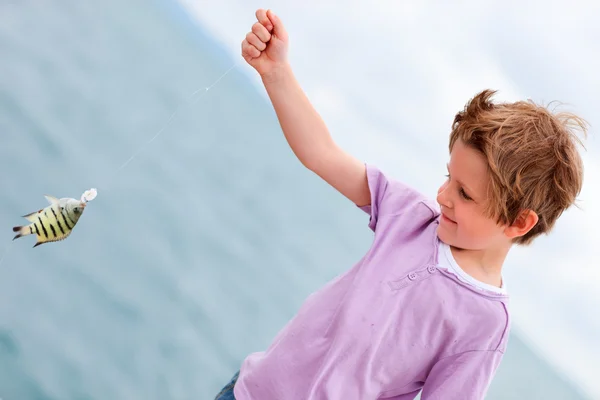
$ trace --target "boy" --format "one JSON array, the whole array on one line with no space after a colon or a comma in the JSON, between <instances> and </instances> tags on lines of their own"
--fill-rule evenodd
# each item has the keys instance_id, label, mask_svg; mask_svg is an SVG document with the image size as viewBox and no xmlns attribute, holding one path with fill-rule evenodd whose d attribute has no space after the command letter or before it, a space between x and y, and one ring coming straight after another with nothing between
<instances>
[{"instance_id":1,"label":"boy","mask_svg":"<svg viewBox=\"0 0 600 400\"><path fill-rule=\"evenodd\" d=\"M242 56L261 76L288 143L301 163L334 187L370 216L369 227L376 233L371 248L357 264L305 300L297 315L283 328L266 351L249 355L217 399L412 399L422 390L422 399L482 399L506 349L510 325L506 292L502 279L502 265L512 245L529 245L538 236L549 232L562 212L573 204L582 186L583 166L575 145L578 141L568 126L578 126L585 132L585 121L568 113L555 115L533 103L492 104L493 91L486 90L476 95L454 119L449 144L450 156L447 178L438 191L437 204L401 182L389 178L374 166L366 165L336 146L322 121L298 85L286 60L288 36L279 18L270 11L258 10L257 21L242 43Z\"/></svg>"}]
</instances>

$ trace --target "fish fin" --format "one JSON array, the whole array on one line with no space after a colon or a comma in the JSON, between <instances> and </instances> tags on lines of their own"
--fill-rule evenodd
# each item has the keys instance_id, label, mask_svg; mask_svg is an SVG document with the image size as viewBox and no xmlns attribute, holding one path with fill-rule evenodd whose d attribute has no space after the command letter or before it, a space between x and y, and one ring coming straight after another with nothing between
<instances>
[{"instance_id":1,"label":"fish fin","mask_svg":"<svg viewBox=\"0 0 600 400\"><path fill-rule=\"evenodd\" d=\"M59 201L56 197L49 195L45 195L45 197L51 205L52 204L58 204L59 202Z\"/></svg>"},{"instance_id":2,"label":"fish fin","mask_svg":"<svg viewBox=\"0 0 600 400\"><path fill-rule=\"evenodd\" d=\"M17 232L17 235L14 236L13 239L14 240L23 236L25 236L31 234L27 228L30 226L16 226L12 228L13 232Z\"/></svg>"},{"instance_id":3,"label":"fish fin","mask_svg":"<svg viewBox=\"0 0 600 400\"><path fill-rule=\"evenodd\" d=\"M72 231L68 232L64 236L56 238L46 238L39 236L38 235L38 240L34 246L33 245L34 248L42 244L62 241L64 240L71 235Z\"/></svg>"},{"instance_id":4,"label":"fish fin","mask_svg":"<svg viewBox=\"0 0 600 400\"><path fill-rule=\"evenodd\" d=\"M12 228L13 232L18 232L17 235L14 236L12 240L14 240L23 236L20 232L22 227L20 226L16 226Z\"/></svg>"},{"instance_id":5,"label":"fish fin","mask_svg":"<svg viewBox=\"0 0 600 400\"><path fill-rule=\"evenodd\" d=\"M36 215L39 213L43 211L43 209L39 209L41 210L35 211L26 215L21 216L24 218L25 218L31 222L35 222L36 220Z\"/></svg>"},{"instance_id":6,"label":"fish fin","mask_svg":"<svg viewBox=\"0 0 600 400\"><path fill-rule=\"evenodd\" d=\"M48 242L36 242L34 246L32 247L34 248L42 244L46 243Z\"/></svg>"}]
</instances>

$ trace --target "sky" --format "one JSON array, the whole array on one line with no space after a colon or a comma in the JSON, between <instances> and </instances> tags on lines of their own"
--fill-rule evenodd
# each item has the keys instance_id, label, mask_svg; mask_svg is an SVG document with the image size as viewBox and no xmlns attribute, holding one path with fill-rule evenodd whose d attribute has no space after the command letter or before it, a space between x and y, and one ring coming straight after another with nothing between
<instances>
[{"instance_id":1,"label":"sky","mask_svg":"<svg viewBox=\"0 0 600 400\"><path fill-rule=\"evenodd\" d=\"M600 381L596 376L600 368L600 265L597 254L595 229L600 223L600 212L595 206L600 199L600 151L598 105L596 94L600 92L600 29L600 2L590 1L561 2L553 0L520 2L434 1L407 2L394 0L365 1L349 0L259 1L251 0L179 0L232 56L261 92L266 95L257 75L240 57L241 43L254 22L256 8L271 8L283 20L290 37L289 59L298 79L312 102L324 119L337 143L346 150L433 196L444 178L448 156L447 140L452 119L477 92L487 88L499 90L494 99L501 101L530 100L546 105L553 101L560 102L558 109L577 113L591 124L582 156L585 168L584 187L578 199L580 209L573 207L565 212L550 235L539 238L531 248L514 248L508 256L504 274L510 294L514 330L556 368L593 397L600 398Z\"/></svg>"}]
</instances>

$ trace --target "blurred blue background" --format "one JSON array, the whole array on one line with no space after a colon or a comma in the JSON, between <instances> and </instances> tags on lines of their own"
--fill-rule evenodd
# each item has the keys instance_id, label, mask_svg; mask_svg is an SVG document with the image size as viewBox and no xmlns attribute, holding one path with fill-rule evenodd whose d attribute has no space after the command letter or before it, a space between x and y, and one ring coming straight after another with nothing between
<instances>
[{"instance_id":1,"label":"blurred blue background","mask_svg":"<svg viewBox=\"0 0 600 400\"><path fill-rule=\"evenodd\" d=\"M166 0L53 1L0 2L0 223L0 250L5 256L0 266L0 396L3 400L98 399L210 399L226 383L248 353L264 349L310 293L357 261L367 249L372 238L366 215L300 165L285 142L271 106L239 56L218 40L218 36L177 2ZM583 390L522 338L517 318L507 354L490 389L488 399L585 399ZM20 216L46 206L45 194L77 198L92 186L99 190L68 240L31 249L36 239L28 237L12 242L11 227L26 223ZM370 161L377 162L377 148L388 144L371 138ZM254 20L252 11L239 29L247 32ZM405 164L392 173L399 178L411 168ZM204 91L236 63L240 64L210 89ZM408 150L420 145L408 136L404 143ZM144 146L170 119L170 123L154 141ZM141 152L123 169L118 168L142 147ZM442 153L447 135L438 136ZM437 170L428 181L437 182ZM413 185L423 181L412 175Z\"/></svg>"}]
</instances>

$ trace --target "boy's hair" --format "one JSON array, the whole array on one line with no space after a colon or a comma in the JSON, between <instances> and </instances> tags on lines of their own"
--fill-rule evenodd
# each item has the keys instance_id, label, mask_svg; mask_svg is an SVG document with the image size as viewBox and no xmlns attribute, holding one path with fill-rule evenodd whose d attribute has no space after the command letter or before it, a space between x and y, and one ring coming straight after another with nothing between
<instances>
[{"instance_id":1,"label":"boy's hair","mask_svg":"<svg viewBox=\"0 0 600 400\"><path fill-rule=\"evenodd\" d=\"M496 219L499 223L512 224L523 210L533 210L539 217L537 224L526 234L513 240L515 244L528 245L539 235L549 233L559 216L574 203L582 187L583 175L583 164L576 147L577 142L583 147L583 142L573 133L573 128L578 128L587 136L586 121L571 113L563 112L552 114L549 110L530 101L520 101L512 103L493 104L490 99L497 92L489 89L479 93L467 103L463 111L457 113L452 124L449 147L450 152L457 139L478 151L486 158L491 179L488 186L488 202L485 213L488 217Z\"/></svg>"}]
</instances>

